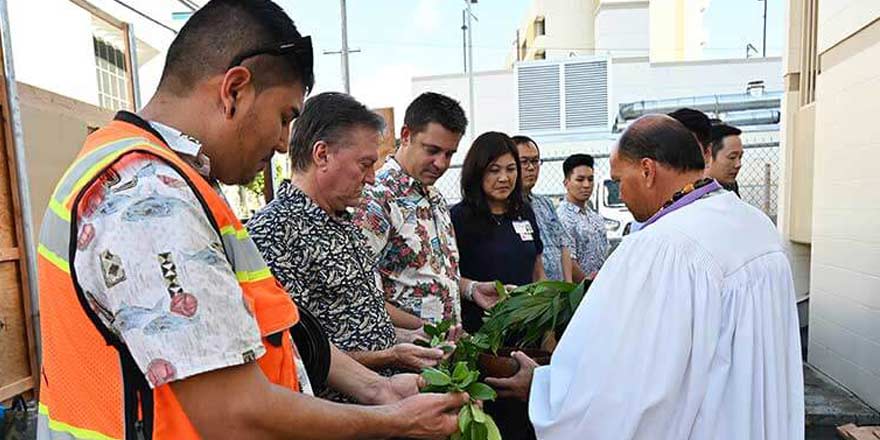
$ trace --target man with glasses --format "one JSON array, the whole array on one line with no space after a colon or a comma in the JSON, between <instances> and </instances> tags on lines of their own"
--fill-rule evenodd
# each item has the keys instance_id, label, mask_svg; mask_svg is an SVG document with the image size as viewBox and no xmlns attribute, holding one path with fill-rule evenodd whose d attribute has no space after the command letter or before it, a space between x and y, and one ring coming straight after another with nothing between
<instances>
[{"instance_id":1,"label":"man with glasses","mask_svg":"<svg viewBox=\"0 0 880 440\"><path fill-rule=\"evenodd\" d=\"M572 239L564 229L556 213L553 203L549 197L535 194L532 191L538 180L542 162L538 145L530 138L526 136L514 136L513 139L517 146L522 170L522 182L524 195L531 204L538 223L542 241L544 245L543 258L544 269L548 279L566 281L581 280L585 277L577 264L572 264L572 251L574 243Z\"/></svg>"},{"instance_id":2,"label":"man with glasses","mask_svg":"<svg viewBox=\"0 0 880 440\"><path fill-rule=\"evenodd\" d=\"M287 152L291 124L313 84L310 40L301 36L289 17L270 0L212 0L190 18L171 44L157 93L139 113L119 112L112 123L87 137L83 150L59 182L42 225L39 250L40 305L43 318L39 438L253 438L330 439L446 436L457 430L457 411L467 400L466 394L418 394L419 379L415 374L382 378L333 348L328 385L374 407L336 404L307 396L308 381L290 334L300 317L297 307L271 274L253 242L219 192L219 184L246 184L267 164L275 152Z\"/></svg>"}]
</instances>

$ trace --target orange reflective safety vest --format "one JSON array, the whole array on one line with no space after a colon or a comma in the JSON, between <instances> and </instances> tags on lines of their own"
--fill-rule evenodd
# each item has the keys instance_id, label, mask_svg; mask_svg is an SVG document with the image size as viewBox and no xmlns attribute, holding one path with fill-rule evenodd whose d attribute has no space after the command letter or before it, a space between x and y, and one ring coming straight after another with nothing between
<instances>
[{"instance_id":1,"label":"orange reflective safety vest","mask_svg":"<svg viewBox=\"0 0 880 440\"><path fill-rule=\"evenodd\" d=\"M88 137L82 150L56 187L43 221L38 249L38 258L43 356L39 402L39 439L133 439L137 438L172 439L199 438L168 384L152 389L122 342L103 325L87 303L73 270L77 235L77 205L85 190L110 166L127 154L136 152L150 154L166 162L182 175L198 197L222 242L226 256L238 279L247 305L257 321L267 351L257 362L271 382L299 392L294 349L288 330L299 321L298 310L288 295L274 278L247 232L226 203L203 177L177 156L148 124L133 114L121 112L112 123Z\"/></svg>"}]
</instances>

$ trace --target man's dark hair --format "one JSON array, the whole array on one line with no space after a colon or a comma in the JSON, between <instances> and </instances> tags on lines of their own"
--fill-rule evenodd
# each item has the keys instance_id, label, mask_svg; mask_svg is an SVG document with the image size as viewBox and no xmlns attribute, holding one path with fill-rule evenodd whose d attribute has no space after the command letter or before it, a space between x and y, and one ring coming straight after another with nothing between
<instances>
[{"instance_id":1,"label":"man's dark hair","mask_svg":"<svg viewBox=\"0 0 880 440\"><path fill-rule=\"evenodd\" d=\"M725 137L734 135L739 136L742 132L740 129L722 122L723 123L718 123L712 126L711 130L709 147L710 146L713 160L724 147L723 141Z\"/></svg>"},{"instance_id":2,"label":"man's dark hair","mask_svg":"<svg viewBox=\"0 0 880 440\"><path fill-rule=\"evenodd\" d=\"M461 191L463 202L474 215L485 220L489 220L490 212L487 197L483 190L482 184L484 176L492 162L507 154L512 154L517 166L517 178L512 192L508 198L508 206L507 216L513 218L521 215L525 204L522 192L521 177L521 167L518 152L513 140L504 133L496 132L486 132L477 137L468 151L462 166L461 177Z\"/></svg>"},{"instance_id":3,"label":"man's dark hair","mask_svg":"<svg viewBox=\"0 0 880 440\"><path fill-rule=\"evenodd\" d=\"M676 120L668 116L655 114L643 116L631 124L622 134L618 142L618 151L621 156L637 161L645 158L649 158L681 172L703 170L705 166L701 150L695 138L687 128Z\"/></svg>"},{"instance_id":4,"label":"man's dark hair","mask_svg":"<svg viewBox=\"0 0 880 440\"><path fill-rule=\"evenodd\" d=\"M565 159L563 163L563 170L565 178L569 178L574 169L580 166L586 166L590 168L594 168L594 160L593 156L586 154L574 154Z\"/></svg>"},{"instance_id":5,"label":"man's dark hair","mask_svg":"<svg viewBox=\"0 0 880 440\"><path fill-rule=\"evenodd\" d=\"M447 96L432 92L427 92L418 96L406 109L404 120L404 125L408 127L411 133L418 133L424 131L429 123L438 123L446 129L457 134L464 134L468 123L463 109L457 101Z\"/></svg>"},{"instance_id":6,"label":"man's dark hair","mask_svg":"<svg viewBox=\"0 0 880 440\"><path fill-rule=\"evenodd\" d=\"M522 144L528 145L530 142L538 151L540 156L540 149L538 145L534 140L527 136L523 135L517 135L512 137L515 145L518 146Z\"/></svg>"},{"instance_id":7,"label":"man's dark hair","mask_svg":"<svg viewBox=\"0 0 880 440\"><path fill-rule=\"evenodd\" d=\"M200 81L226 71L235 58L250 51L266 49L303 38L290 18L277 4L269 0L211 0L189 18L169 47L159 88L175 95L185 96L191 92ZM273 86L301 81L308 94L314 84L312 65L291 52L283 55L258 55L247 59L242 62L252 72L256 89L262 90Z\"/></svg>"},{"instance_id":8,"label":"man's dark hair","mask_svg":"<svg viewBox=\"0 0 880 440\"><path fill-rule=\"evenodd\" d=\"M699 142L704 146L708 146L710 133L711 122L707 115L701 111L688 108L682 108L667 115L677 120L696 136Z\"/></svg>"},{"instance_id":9,"label":"man's dark hair","mask_svg":"<svg viewBox=\"0 0 880 440\"><path fill-rule=\"evenodd\" d=\"M347 94L335 92L325 92L310 98L305 102L302 114L294 121L290 149L290 158L293 171L306 171L312 164L312 148L319 141L324 141L333 148L340 146L346 141L346 136L351 129L358 127L365 127L382 133L385 128L385 121L381 116L371 111L355 99Z\"/></svg>"}]
</instances>

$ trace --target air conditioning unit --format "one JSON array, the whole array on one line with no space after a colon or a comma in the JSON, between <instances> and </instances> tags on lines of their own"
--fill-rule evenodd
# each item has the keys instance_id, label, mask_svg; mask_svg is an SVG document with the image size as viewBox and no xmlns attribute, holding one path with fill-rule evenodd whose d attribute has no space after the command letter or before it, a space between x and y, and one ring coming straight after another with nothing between
<instances>
[{"instance_id":1,"label":"air conditioning unit","mask_svg":"<svg viewBox=\"0 0 880 440\"><path fill-rule=\"evenodd\" d=\"M516 65L515 69L518 112L518 131L528 133L541 133L583 131L601 131L610 130L609 102L609 71L607 58L591 57L587 59L578 58L555 61L523 62Z\"/></svg>"}]
</instances>

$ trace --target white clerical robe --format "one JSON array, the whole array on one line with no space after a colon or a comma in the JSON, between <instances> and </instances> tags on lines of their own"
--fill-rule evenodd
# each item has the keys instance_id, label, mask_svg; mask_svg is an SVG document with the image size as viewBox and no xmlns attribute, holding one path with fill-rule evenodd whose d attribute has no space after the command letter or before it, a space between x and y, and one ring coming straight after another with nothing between
<instances>
[{"instance_id":1,"label":"white clerical robe","mask_svg":"<svg viewBox=\"0 0 880 440\"><path fill-rule=\"evenodd\" d=\"M551 365L535 370L530 399L530 416L540 440L690 439L699 440L783 440L804 438L803 384L799 329L791 270L776 229L763 213L739 200L732 192L718 192L679 209L625 239L601 269L552 356Z\"/></svg>"}]
</instances>

